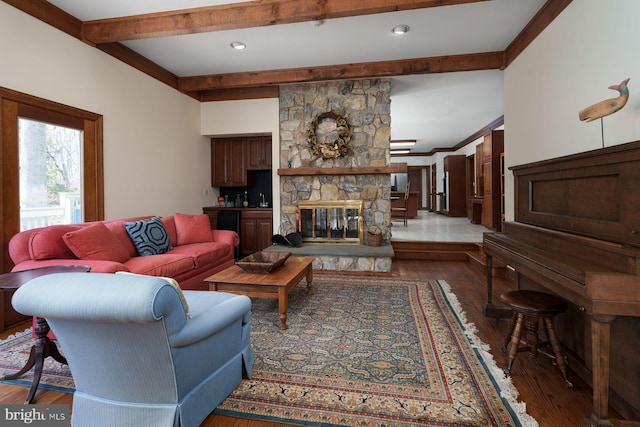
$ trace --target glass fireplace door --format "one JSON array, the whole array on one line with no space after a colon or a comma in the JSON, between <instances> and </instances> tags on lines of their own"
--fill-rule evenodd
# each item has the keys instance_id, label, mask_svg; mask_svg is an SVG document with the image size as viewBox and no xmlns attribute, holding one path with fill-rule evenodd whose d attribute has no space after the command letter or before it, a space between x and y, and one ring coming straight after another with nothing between
<instances>
[{"instance_id":1,"label":"glass fireplace door","mask_svg":"<svg viewBox=\"0 0 640 427\"><path fill-rule=\"evenodd\" d=\"M362 201L342 200L344 201L301 201L298 206L299 214L298 231L302 234L303 241L315 242L348 243L362 243Z\"/></svg>"}]
</instances>

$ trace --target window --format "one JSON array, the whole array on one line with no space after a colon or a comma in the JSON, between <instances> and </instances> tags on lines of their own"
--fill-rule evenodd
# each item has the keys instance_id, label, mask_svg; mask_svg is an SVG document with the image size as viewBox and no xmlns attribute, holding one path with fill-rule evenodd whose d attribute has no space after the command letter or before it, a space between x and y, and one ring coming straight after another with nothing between
<instances>
[{"instance_id":1,"label":"window","mask_svg":"<svg viewBox=\"0 0 640 427\"><path fill-rule=\"evenodd\" d=\"M9 271L12 265L8 252L8 243L12 236L24 229L47 225L51 223L93 221L104 219L104 196L102 142L102 116L100 115L0 87L0 192L2 199L0 205L2 252L2 272ZM31 210L48 210L56 206L62 208L61 215L47 215L45 222L28 224L27 213Z\"/></svg>"},{"instance_id":2,"label":"window","mask_svg":"<svg viewBox=\"0 0 640 427\"><path fill-rule=\"evenodd\" d=\"M20 229L20 231L55 224L69 224L82 222L83 191L81 179L83 166L81 141L83 137L83 130L59 126L24 118L18 118Z\"/></svg>"}]
</instances>

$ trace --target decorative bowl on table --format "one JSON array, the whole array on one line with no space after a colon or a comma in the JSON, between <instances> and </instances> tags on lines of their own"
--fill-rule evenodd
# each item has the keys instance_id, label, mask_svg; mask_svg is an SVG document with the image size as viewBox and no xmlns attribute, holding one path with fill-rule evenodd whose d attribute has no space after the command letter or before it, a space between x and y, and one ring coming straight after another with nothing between
<instances>
[{"instance_id":1,"label":"decorative bowl on table","mask_svg":"<svg viewBox=\"0 0 640 427\"><path fill-rule=\"evenodd\" d=\"M236 264L245 271L251 273L267 274L282 266L286 260L291 254L291 252L281 252L261 251L250 255L237 261Z\"/></svg>"}]
</instances>

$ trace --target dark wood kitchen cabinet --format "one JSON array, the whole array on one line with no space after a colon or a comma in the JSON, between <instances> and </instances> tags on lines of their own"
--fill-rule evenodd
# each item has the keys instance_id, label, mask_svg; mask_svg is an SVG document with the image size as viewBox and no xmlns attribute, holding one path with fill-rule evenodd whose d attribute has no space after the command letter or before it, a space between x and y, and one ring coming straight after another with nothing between
<instances>
[{"instance_id":1,"label":"dark wood kitchen cabinet","mask_svg":"<svg viewBox=\"0 0 640 427\"><path fill-rule=\"evenodd\" d=\"M240 240L240 255L245 256L260 251L267 247L272 245L273 225L273 210L270 208L233 208L215 207L203 207L203 213L208 215L212 229L219 229L221 224L219 220L223 215L236 214L239 222L239 227L224 227L220 229L230 229L237 230Z\"/></svg>"},{"instance_id":2,"label":"dark wood kitchen cabinet","mask_svg":"<svg viewBox=\"0 0 640 427\"><path fill-rule=\"evenodd\" d=\"M242 211L240 228L241 250L242 255L248 255L262 250L267 247L272 245L272 236L273 234L272 209L249 209Z\"/></svg>"},{"instance_id":3,"label":"dark wood kitchen cabinet","mask_svg":"<svg viewBox=\"0 0 640 427\"><path fill-rule=\"evenodd\" d=\"M270 135L268 136L254 136L246 138L247 154L248 154L247 163L247 170L272 170L272 140Z\"/></svg>"},{"instance_id":4,"label":"dark wood kitchen cabinet","mask_svg":"<svg viewBox=\"0 0 640 427\"><path fill-rule=\"evenodd\" d=\"M247 159L245 138L211 138L211 149L212 187L236 187L247 186L248 182L246 160Z\"/></svg>"}]
</instances>

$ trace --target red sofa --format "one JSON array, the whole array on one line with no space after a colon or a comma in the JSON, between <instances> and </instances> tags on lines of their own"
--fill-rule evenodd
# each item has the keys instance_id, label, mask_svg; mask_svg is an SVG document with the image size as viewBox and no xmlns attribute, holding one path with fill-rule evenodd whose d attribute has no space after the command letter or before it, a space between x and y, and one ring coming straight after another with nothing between
<instances>
[{"instance_id":1,"label":"red sofa","mask_svg":"<svg viewBox=\"0 0 640 427\"><path fill-rule=\"evenodd\" d=\"M155 276L171 277L178 281L183 290L208 290L208 284L202 280L234 264L234 249L239 243L239 237L234 231L222 230L211 230L208 215L189 215L177 213L171 216L160 218L168 237L171 249L164 253L141 256L123 223L152 219L152 216L66 225L55 225L23 231L13 236L9 243L9 254L15 266L11 271L19 271L54 265L88 265L92 272L114 273L120 271Z\"/></svg>"}]
</instances>

